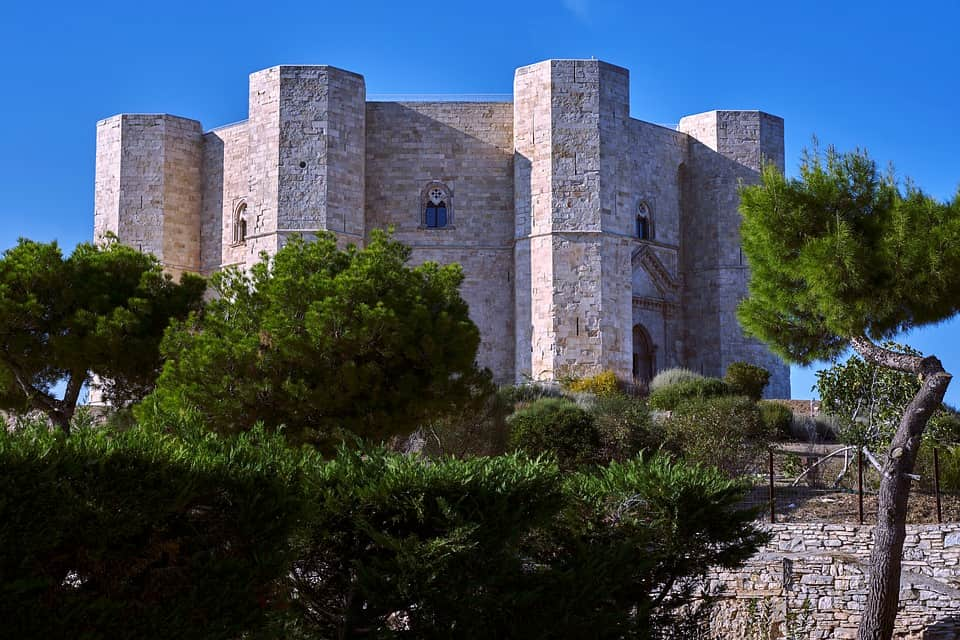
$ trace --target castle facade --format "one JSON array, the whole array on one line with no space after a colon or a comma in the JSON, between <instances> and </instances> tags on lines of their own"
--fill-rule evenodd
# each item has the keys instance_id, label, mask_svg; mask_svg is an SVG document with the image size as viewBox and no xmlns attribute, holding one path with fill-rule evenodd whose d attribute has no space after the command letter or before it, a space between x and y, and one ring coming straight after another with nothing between
<instances>
[{"instance_id":1,"label":"castle facade","mask_svg":"<svg viewBox=\"0 0 960 640\"><path fill-rule=\"evenodd\" d=\"M515 70L513 102L367 102L363 76L328 66L276 66L250 75L248 120L207 131L195 120L170 115L120 114L97 123L95 238L112 232L124 243L155 254L171 273L195 272L207 275L229 266L248 267L262 252L275 253L292 234L334 233L341 242L362 245L372 229L394 227L396 238L412 248L414 261L460 262L466 277L461 291L483 336L478 360L504 382L592 374L610 368L624 379L649 380L658 370L679 365L719 377L732 361L745 360L772 371L768 396L790 398L789 368L760 343L743 335L734 311L746 291L748 271L739 243L738 184L756 182L763 162L784 165L783 119L758 111L712 111L682 118L676 131L629 117L628 70L597 60L549 60Z\"/></svg>"}]
</instances>

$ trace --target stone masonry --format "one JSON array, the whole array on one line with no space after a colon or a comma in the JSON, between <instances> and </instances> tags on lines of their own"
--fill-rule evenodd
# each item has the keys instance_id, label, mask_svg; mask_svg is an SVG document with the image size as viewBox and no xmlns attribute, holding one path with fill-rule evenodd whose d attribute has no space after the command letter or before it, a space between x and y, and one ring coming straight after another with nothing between
<instances>
[{"instance_id":1,"label":"stone masonry","mask_svg":"<svg viewBox=\"0 0 960 640\"><path fill-rule=\"evenodd\" d=\"M718 570L710 578L710 590L722 595L711 619L714 638L786 637L788 611L794 616L796 636L813 640L856 638L859 621L866 600L868 564L873 534L873 526L812 523L766 525L772 536L771 542L742 567L734 571ZM899 607L894 638L916 640L955 640L960 637L960 524L908 525L904 548ZM756 613L764 609L770 613L764 619Z\"/></svg>"},{"instance_id":2,"label":"stone masonry","mask_svg":"<svg viewBox=\"0 0 960 640\"><path fill-rule=\"evenodd\" d=\"M397 238L412 247L414 261L458 262L466 272L462 293L483 336L478 361L503 382L593 374L609 368L625 379L648 380L657 370L684 365L708 375L721 375L734 359L762 365L773 373L768 396L789 398L789 369L761 344L744 336L735 317L736 303L745 295L748 272L739 244L738 185L756 181L765 161L783 167L783 120L758 111L713 111L683 118L677 131L629 117L629 71L597 60L549 60L515 70L513 102L367 102L363 76L328 66L278 66L250 74L248 120L205 132L198 121L167 115L120 114L98 122L94 234L98 242L111 232L123 242L155 254L172 273L197 272L207 275L227 267L249 268L262 252L275 253L290 235L332 231L341 243L362 244L373 229L392 227Z\"/></svg>"}]
</instances>

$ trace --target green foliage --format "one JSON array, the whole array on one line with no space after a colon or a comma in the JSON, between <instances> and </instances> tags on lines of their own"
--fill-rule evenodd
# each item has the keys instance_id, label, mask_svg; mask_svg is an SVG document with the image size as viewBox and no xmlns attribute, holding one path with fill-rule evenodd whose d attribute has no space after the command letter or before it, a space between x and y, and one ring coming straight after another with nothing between
<instances>
[{"instance_id":1,"label":"green foliage","mask_svg":"<svg viewBox=\"0 0 960 640\"><path fill-rule=\"evenodd\" d=\"M589 409L599 434L600 445L597 458L602 462L623 461L633 457L638 453L645 450L656 450L662 442L662 432L654 422L646 404L641 400L623 395L615 395L597 398Z\"/></svg>"},{"instance_id":2,"label":"green foliage","mask_svg":"<svg viewBox=\"0 0 960 640\"><path fill-rule=\"evenodd\" d=\"M211 436L189 442L140 427L118 434L102 429L79 429L69 438L40 427L10 433L0 429L0 568L0 617L5 637L32 638L239 638L266 628L289 605L286 593L278 587L292 560L289 540L311 507L301 479L320 463L315 453L288 450L282 440L257 430L230 442Z\"/></svg>"},{"instance_id":3,"label":"green foliage","mask_svg":"<svg viewBox=\"0 0 960 640\"><path fill-rule=\"evenodd\" d=\"M689 462L715 467L732 477L739 477L750 470L776 435L764 422L757 404L745 397L729 396L689 400L678 406L665 423L668 447Z\"/></svg>"},{"instance_id":4,"label":"green foliage","mask_svg":"<svg viewBox=\"0 0 960 640\"><path fill-rule=\"evenodd\" d=\"M651 407L661 410L674 410L681 404L689 400L710 398L731 395L731 390L728 384L722 380L717 378L701 377L658 388L650 393L648 400Z\"/></svg>"},{"instance_id":5,"label":"green foliage","mask_svg":"<svg viewBox=\"0 0 960 640\"><path fill-rule=\"evenodd\" d=\"M499 455L507 452L510 429L506 420L515 409L511 391L499 390L472 398L450 413L425 425L421 430L424 441L424 454L435 456L450 455L460 457L475 455Z\"/></svg>"},{"instance_id":6,"label":"green foliage","mask_svg":"<svg viewBox=\"0 0 960 640\"><path fill-rule=\"evenodd\" d=\"M761 418L768 431L777 438L782 440L786 440L792 438L793 411L787 406L775 401L762 401L757 404L760 410Z\"/></svg>"},{"instance_id":7,"label":"green foliage","mask_svg":"<svg viewBox=\"0 0 960 640\"><path fill-rule=\"evenodd\" d=\"M804 155L798 178L787 178L771 163L763 169L761 184L741 188L742 246L751 268L749 295L739 306L739 319L748 332L766 343L788 361L804 364L839 357L851 337L864 335L876 340L888 339L903 330L939 322L956 314L960 299L960 191L951 202L938 202L908 182L901 191L892 175L883 178L864 150L841 154L829 147L823 154L817 149Z\"/></svg>"},{"instance_id":8,"label":"green foliage","mask_svg":"<svg viewBox=\"0 0 960 640\"><path fill-rule=\"evenodd\" d=\"M577 393L588 393L593 394L599 397L607 397L617 395L621 393L620 383L615 374L612 370L606 370L596 375L583 378L578 378L570 380L565 386L567 390Z\"/></svg>"},{"instance_id":9,"label":"green foliage","mask_svg":"<svg viewBox=\"0 0 960 640\"><path fill-rule=\"evenodd\" d=\"M507 630L523 622L509 619L517 606L531 606L537 595L534 576L526 574L520 546L527 535L551 520L564 502L558 469L553 463L516 456L465 459L441 458L425 463L422 459L374 450L352 452L342 449L337 458L324 466L316 488L323 505L321 516L314 522L294 574L294 587L302 597L295 603L310 632L324 638L355 637L363 630L374 637L391 637L446 638L456 629L456 637L521 637ZM398 626L408 630L399 634Z\"/></svg>"},{"instance_id":10,"label":"green foliage","mask_svg":"<svg viewBox=\"0 0 960 640\"><path fill-rule=\"evenodd\" d=\"M564 399L544 398L516 412L509 418L511 447L534 455L549 454L554 455L561 466L566 469L597 462L600 444L600 435L592 415L569 400Z\"/></svg>"},{"instance_id":11,"label":"green foliage","mask_svg":"<svg viewBox=\"0 0 960 640\"><path fill-rule=\"evenodd\" d=\"M338 250L334 234L322 233L312 243L295 236L272 258L265 256L248 274L232 268L219 273L211 281L217 296L202 313L170 328L161 347L168 360L157 384L155 409L173 413L184 403L195 408L210 427L224 433L244 431L260 420L271 427L286 425L289 437L326 446L341 440L344 431L377 441L412 432L418 426L448 412L488 384L489 375L473 366L480 336L458 291L463 278L460 266L426 263L412 268L407 265L410 249L377 230L363 249Z\"/></svg>"},{"instance_id":12,"label":"green foliage","mask_svg":"<svg viewBox=\"0 0 960 640\"><path fill-rule=\"evenodd\" d=\"M120 434L85 428L69 439L39 428L0 435L0 560L0 609L5 633L13 637L168 638L370 637L375 638L664 638L691 619L682 612L709 566L735 567L767 539L752 523L753 513L739 508L745 488L715 472L656 456L564 475L553 461L522 456L423 459L374 448L340 449L337 458L325 463L312 448L290 449L282 436L259 429L228 438L205 431L195 415L184 413L168 434L142 425Z\"/></svg>"},{"instance_id":13,"label":"green foliage","mask_svg":"<svg viewBox=\"0 0 960 640\"><path fill-rule=\"evenodd\" d=\"M672 368L661 371L655 375L649 385L649 390L652 392L664 387L671 386L680 383L704 378L704 376L689 369L679 368Z\"/></svg>"},{"instance_id":14,"label":"green foliage","mask_svg":"<svg viewBox=\"0 0 960 640\"><path fill-rule=\"evenodd\" d=\"M544 631L527 637L668 638L682 607L689 604L699 581L710 567L738 567L768 537L754 526L755 511L738 508L746 486L728 479L719 472L658 456L645 460L637 458L621 463L612 463L594 473L576 473L567 484L569 499L560 524L551 534L541 552L531 556L550 565L556 581L538 612L544 617L535 621Z\"/></svg>"},{"instance_id":15,"label":"green foliage","mask_svg":"<svg viewBox=\"0 0 960 640\"><path fill-rule=\"evenodd\" d=\"M733 394L746 396L758 402L763 397L763 392L769 382L770 372L764 368L741 361L735 361L728 366L724 380L729 386Z\"/></svg>"},{"instance_id":16,"label":"green foliage","mask_svg":"<svg viewBox=\"0 0 960 640\"><path fill-rule=\"evenodd\" d=\"M954 409L945 405L931 417L924 434L924 440L930 443L934 446L947 446L960 444L960 414Z\"/></svg>"},{"instance_id":17,"label":"green foliage","mask_svg":"<svg viewBox=\"0 0 960 640\"><path fill-rule=\"evenodd\" d=\"M153 386L161 367L159 343L171 318L182 318L201 305L205 284L199 277L185 274L178 285L163 273L157 259L114 242L104 248L82 243L65 259L55 242L47 244L22 239L0 257L0 330L4 347L0 354L0 408L20 413L31 409L45 412L60 428L67 429L83 386L95 373L105 382L107 397L120 407L143 397ZM54 386L66 380L63 399L54 396Z\"/></svg>"},{"instance_id":18,"label":"green foliage","mask_svg":"<svg viewBox=\"0 0 960 640\"><path fill-rule=\"evenodd\" d=\"M934 490L934 448L938 448L938 454L940 470L940 488L942 493L955 496L960 495L960 444L946 445L938 445L934 443L926 443L919 449L914 470L920 477L920 484L923 489L929 492Z\"/></svg>"},{"instance_id":19,"label":"green foliage","mask_svg":"<svg viewBox=\"0 0 960 640\"><path fill-rule=\"evenodd\" d=\"M841 422L840 438L846 443L885 447L894 433L905 408L919 390L921 383L916 376L879 366L854 355L842 363L836 362L830 368L816 372L818 391L821 397L821 411L836 416ZM881 346L891 351L920 356L920 352L903 345L887 341Z\"/></svg>"}]
</instances>

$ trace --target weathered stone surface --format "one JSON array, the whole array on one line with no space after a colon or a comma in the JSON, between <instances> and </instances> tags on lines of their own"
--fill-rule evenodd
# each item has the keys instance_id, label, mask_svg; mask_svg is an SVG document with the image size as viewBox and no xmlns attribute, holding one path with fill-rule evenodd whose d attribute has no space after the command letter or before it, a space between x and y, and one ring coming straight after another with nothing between
<instances>
[{"instance_id":1,"label":"weathered stone surface","mask_svg":"<svg viewBox=\"0 0 960 640\"><path fill-rule=\"evenodd\" d=\"M712 619L713 638L745 637L745 628L750 622L750 603L764 598L779 613L776 622L783 623L785 608L796 614L805 608L810 612L807 626L798 637L811 638L854 638L868 590L865 578L873 535L873 526L791 523L765 526L772 535L770 543L737 571L718 571L708 577L712 591L723 590L723 595ZM960 536L960 523L939 525L908 525L904 554L917 560L904 563L900 591L900 606L894 638L920 639L960 637L960 568L960 546L952 546L947 541Z\"/></svg>"},{"instance_id":2,"label":"weathered stone surface","mask_svg":"<svg viewBox=\"0 0 960 640\"><path fill-rule=\"evenodd\" d=\"M783 121L758 111L717 111L683 118L678 132L629 117L628 70L595 60L550 60L516 70L513 103L455 102L366 102L363 76L327 66L277 66L250 75L249 120L203 133L198 122L170 116L120 115L98 123L95 237L112 230L122 241L155 253L171 271L213 272L230 265L250 267L263 251L274 253L292 233L334 232L342 243L362 244L373 228L394 227L398 238L413 248L413 261L461 262L466 273L463 294L484 337L478 360L502 381L589 374L610 368L623 378L647 378L658 369L681 365L719 376L731 361L742 359L765 366L774 374L768 396L789 397L788 368L760 344L745 338L735 318L736 303L746 292L747 270L739 250L737 199L738 181L755 181L764 158L783 166ZM449 221L445 228L429 228L424 218L425 198L436 188L443 194ZM646 230L638 238L642 211ZM247 234L239 239L241 217Z\"/></svg>"}]
</instances>

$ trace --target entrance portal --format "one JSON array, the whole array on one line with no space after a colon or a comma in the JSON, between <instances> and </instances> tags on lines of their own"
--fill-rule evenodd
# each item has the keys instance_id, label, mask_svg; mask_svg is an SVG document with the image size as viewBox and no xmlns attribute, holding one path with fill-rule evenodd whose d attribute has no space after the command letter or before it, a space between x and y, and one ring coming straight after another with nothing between
<instances>
[{"instance_id":1,"label":"entrance portal","mask_svg":"<svg viewBox=\"0 0 960 640\"><path fill-rule=\"evenodd\" d=\"M648 384L654 376L656 368L655 357L655 348L646 329L642 325L638 324L633 327L633 374L634 380L638 383Z\"/></svg>"}]
</instances>

